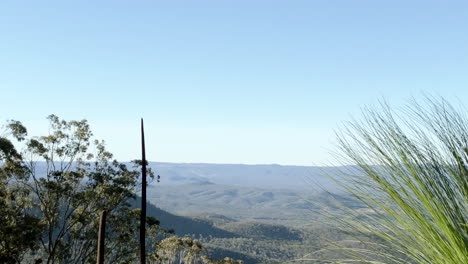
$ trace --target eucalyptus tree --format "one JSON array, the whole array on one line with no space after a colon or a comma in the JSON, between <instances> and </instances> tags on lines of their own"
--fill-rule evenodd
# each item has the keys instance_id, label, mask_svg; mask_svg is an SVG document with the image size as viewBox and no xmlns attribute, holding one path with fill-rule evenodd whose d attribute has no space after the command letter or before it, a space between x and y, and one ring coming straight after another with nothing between
<instances>
[{"instance_id":1,"label":"eucalyptus tree","mask_svg":"<svg viewBox=\"0 0 468 264\"><path fill-rule=\"evenodd\" d=\"M87 120L75 121L65 121L52 114L48 117L50 124L49 135L37 137L28 137L25 127L18 122L10 122L7 127L11 135L22 142L20 151L9 140L2 136L2 152L1 156L4 161L1 172L2 188L10 190L16 189L19 198L15 202L7 201L8 195L2 195L2 203L8 202L11 208L21 211L24 216L33 217L27 221L41 229L37 240L29 239L34 246L30 246L29 258L46 263L92 263L95 259L99 213L104 210L109 213L108 219L106 244L107 250L106 259L115 261L112 263L127 262L136 258L137 242L135 238L135 224L137 219L130 206L129 199L134 198L136 182L140 172L116 161L106 149L103 141L94 140ZM9 241L6 245L16 240L3 237L2 242ZM10 217L14 216L13 212L2 214ZM19 224L14 228L20 228Z\"/></svg>"},{"instance_id":2,"label":"eucalyptus tree","mask_svg":"<svg viewBox=\"0 0 468 264\"><path fill-rule=\"evenodd\" d=\"M130 168L114 159L112 154L106 150L104 142L93 139L93 135L87 121L65 121L51 114L48 118L50 125L48 136L29 137L26 129L19 121L8 121L0 134L0 263L95 263L96 260L100 212L106 211L105 254L105 263L132 263L138 260L139 243L138 234L140 223L141 209L131 207L136 197L139 173L138 167L143 165L143 160L135 160ZM172 261L188 263L217 263L202 255L204 248L198 241L188 238L168 237L175 231L162 229L158 220L152 217L145 217L145 230L150 234L146 238L146 244L151 245L144 254L151 256L156 263L168 263ZM154 173L148 168L149 177L154 179Z\"/></svg>"},{"instance_id":3,"label":"eucalyptus tree","mask_svg":"<svg viewBox=\"0 0 468 264\"><path fill-rule=\"evenodd\" d=\"M16 121L8 121L0 134L0 235L0 263L20 263L27 252L38 248L38 239L42 230L42 226L39 218L34 215L27 213L28 208L32 205L29 195L29 190L22 188L12 180L13 175L24 175L25 169L21 164L21 157L14 145L14 141L21 142L27 134L25 127L20 123Z\"/></svg>"},{"instance_id":4,"label":"eucalyptus tree","mask_svg":"<svg viewBox=\"0 0 468 264\"><path fill-rule=\"evenodd\" d=\"M229 257L218 260L213 260L205 255L206 249L199 241L188 237L169 236L161 241L156 241L153 245L156 250L149 256L150 263L159 264L234 264L243 264L243 261L239 260L235 260Z\"/></svg>"}]
</instances>

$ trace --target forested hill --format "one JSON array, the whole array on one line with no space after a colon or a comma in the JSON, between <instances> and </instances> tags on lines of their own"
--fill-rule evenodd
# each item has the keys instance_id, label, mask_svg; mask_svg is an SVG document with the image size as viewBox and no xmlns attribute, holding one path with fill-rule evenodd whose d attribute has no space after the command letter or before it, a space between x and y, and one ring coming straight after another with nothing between
<instances>
[{"instance_id":1,"label":"forested hill","mask_svg":"<svg viewBox=\"0 0 468 264\"><path fill-rule=\"evenodd\" d=\"M241 243L246 240L250 241L253 240L259 241L258 247L265 247L264 243L269 244L269 241L277 241L276 244L293 240L298 244L301 240L301 232L284 226L249 222L239 222L220 216L210 218L188 217L175 215L160 209L148 202L147 207L147 215L152 216L160 220L162 227L166 229L174 229L176 234L181 237L187 236L201 240L206 247L208 255L213 258L218 259L228 256L232 258L242 260L246 263L271 263L272 260L265 255L251 254L258 250L257 245L250 243L249 251L242 248L231 249L228 245L232 243ZM132 203L134 207L139 207L142 200L138 197ZM288 259L288 255L281 255L280 257L283 261ZM222 224L218 219L223 218Z\"/></svg>"},{"instance_id":2,"label":"forested hill","mask_svg":"<svg viewBox=\"0 0 468 264\"><path fill-rule=\"evenodd\" d=\"M161 222L161 226L167 229L175 229L177 236L188 236L200 240L207 249L207 253L210 257L217 259L229 256L235 259L243 260L245 264L276 263L295 263L294 260L314 251L318 248L326 247L328 242L349 239L353 235L343 233L335 228L330 228L323 220L309 221L309 225L295 228L277 224L246 220L237 220L218 214L202 214L198 216L179 216L160 209L148 202L148 215L158 218ZM141 200L137 198L133 202L135 207L139 206Z\"/></svg>"},{"instance_id":3,"label":"forested hill","mask_svg":"<svg viewBox=\"0 0 468 264\"><path fill-rule=\"evenodd\" d=\"M168 212L157 207L151 203L147 203L147 215L157 218L161 222L161 226L166 229L174 229L177 235L182 236L192 235L199 236L213 236L223 238L228 238L237 237L238 235L218 228L213 225L213 222L206 220L193 218L189 217L179 216ZM141 204L141 197L136 197L138 198L132 201L132 206L139 208Z\"/></svg>"}]
</instances>

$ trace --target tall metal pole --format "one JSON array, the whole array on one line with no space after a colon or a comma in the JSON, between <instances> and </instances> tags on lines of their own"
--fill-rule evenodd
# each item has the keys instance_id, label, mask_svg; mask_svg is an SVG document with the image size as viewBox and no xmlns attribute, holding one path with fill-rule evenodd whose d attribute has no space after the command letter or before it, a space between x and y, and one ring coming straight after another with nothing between
<instances>
[{"instance_id":1,"label":"tall metal pole","mask_svg":"<svg viewBox=\"0 0 468 264\"><path fill-rule=\"evenodd\" d=\"M141 205L140 228L140 254L141 264L145 264L146 262L145 242L146 212L146 189L147 185L146 176L146 160L145 147L144 130L143 117L141 120L141 132L142 154L142 180Z\"/></svg>"}]
</instances>

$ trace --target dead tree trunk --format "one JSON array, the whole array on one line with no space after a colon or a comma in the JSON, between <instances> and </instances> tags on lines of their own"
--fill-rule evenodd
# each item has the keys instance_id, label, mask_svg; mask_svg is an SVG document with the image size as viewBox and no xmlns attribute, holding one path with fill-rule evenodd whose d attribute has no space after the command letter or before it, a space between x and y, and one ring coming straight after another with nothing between
<instances>
[{"instance_id":1,"label":"dead tree trunk","mask_svg":"<svg viewBox=\"0 0 468 264\"><path fill-rule=\"evenodd\" d=\"M146 178L146 158L145 147L144 128L143 119L141 119L141 133L142 155L142 191L141 204L140 227L140 256L141 264L145 264L146 262L145 240L146 224L146 187L147 183Z\"/></svg>"},{"instance_id":2,"label":"dead tree trunk","mask_svg":"<svg viewBox=\"0 0 468 264\"><path fill-rule=\"evenodd\" d=\"M101 213L100 218L99 229L98 240L97 259L97 264L104 264L105 244L105 239L106 219L106 212L104 209Z\"/></svg>"}]
</instances>

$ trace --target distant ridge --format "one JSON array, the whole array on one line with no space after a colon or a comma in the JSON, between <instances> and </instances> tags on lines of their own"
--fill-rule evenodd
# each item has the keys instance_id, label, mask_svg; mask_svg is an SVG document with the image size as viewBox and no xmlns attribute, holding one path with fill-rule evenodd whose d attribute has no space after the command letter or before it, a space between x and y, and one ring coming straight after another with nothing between
<instances>
[{"instance_id":1,"label":"distant ridge","mask_svg":"<svg viewBox=\"0 0 468 264\"><path fill-rule=\"evenodd\" d=\"M328 175L336 175L340 169L345 167L324 167L304 166L288 165L266 164L251 165L241 164L220 164L198 163L180 163L158 162L150 162L150 166L161 176L161 184L181 184L201 182L218 184L246 186L264 188L280 188L309 189L312 185L329 190L335 190L338 186L326 176Z\"/></svg>"},{"instance_id":2,"label":"distant ridge","mask_svg":"<svg viewBox=\"0 0 468 264\"><path fill-rule=\"evenodd\" d=\"M288 165L266 164L253 165L239 164L220 164L198 163L180 163L158 162L150 162L149 167L153 169L161 178L160 184L164 185L169 184L215 184L245 186L261 188L302 189L309 189L313 187L317 189L324 189L334 191L338 188L337 184L331 180L328 176L333 175L337 175L341 169L347 170L353 167L324 167L304 166ZM45 176L46 166L45 162L37 162L36 174ZM133 166L130 162L125 162L126 165ZM150 187L155 185L155 183L150 183Z\"/></svg>"}]
</instances>

